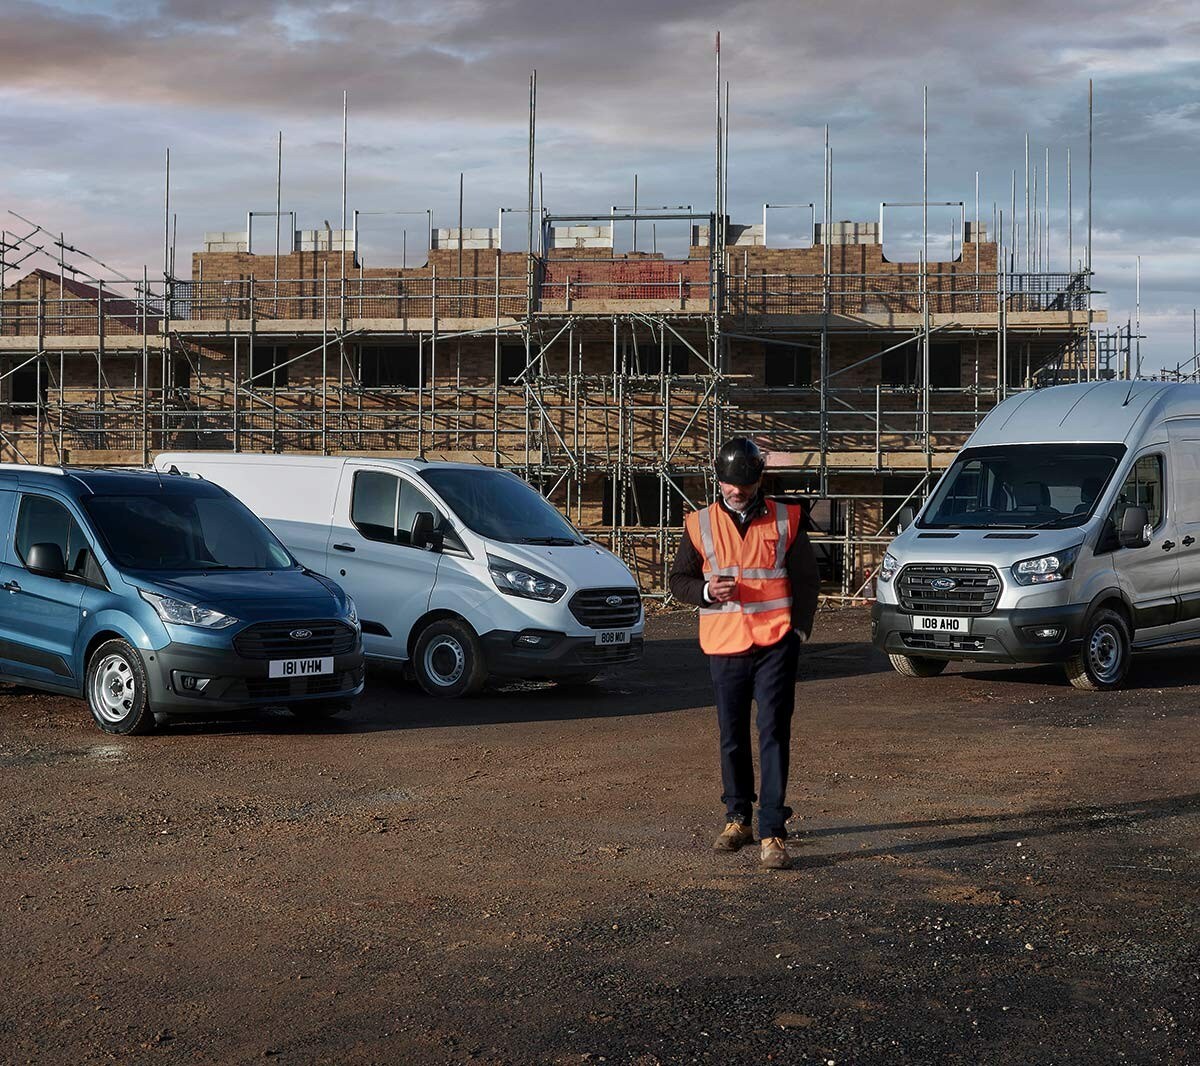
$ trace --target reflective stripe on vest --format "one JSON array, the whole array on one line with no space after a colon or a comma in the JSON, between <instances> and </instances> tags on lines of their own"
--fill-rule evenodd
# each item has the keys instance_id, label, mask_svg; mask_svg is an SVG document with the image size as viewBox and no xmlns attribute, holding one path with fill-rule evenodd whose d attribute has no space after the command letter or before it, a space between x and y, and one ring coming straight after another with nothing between
<instances>
[{"instance_id":1,"label":"reflective stripe on vest","mask_svg":"<svg viewBox=\"0 0 1200 1066\"><path fill-rule=\"evenodd\" d=\"M703 560L705 581L715 576L732 576L738 579L736 600L723 604L701 607L700 634L701 647L707 654L736 654L756 645L767 646L778 642L791 628L791 590L786 567L786 555L800 528L800 508L767 500L767 514L753 519L743 536L719 503L688 515L685 526L690 539Z\"/></svg>"}]
</instances>

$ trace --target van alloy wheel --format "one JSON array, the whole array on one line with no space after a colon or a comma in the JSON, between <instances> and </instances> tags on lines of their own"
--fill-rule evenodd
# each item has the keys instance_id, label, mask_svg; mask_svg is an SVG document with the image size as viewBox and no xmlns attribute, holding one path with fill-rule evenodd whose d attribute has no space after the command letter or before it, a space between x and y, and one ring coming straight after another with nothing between
<instances>
[{"instance_id":1,"label":"van alloy wheel","mask_svg":"<svg viewBox=\"0 0 1200 1066\"><path fill-rule=\"evenodd\" d=\"M138 696L136 675L128 661L121 654L108 654L101 661L93 673L91 685L92 706L96 712L108 722L118 724L128 716Z\"/></svg>"}]
</instances>

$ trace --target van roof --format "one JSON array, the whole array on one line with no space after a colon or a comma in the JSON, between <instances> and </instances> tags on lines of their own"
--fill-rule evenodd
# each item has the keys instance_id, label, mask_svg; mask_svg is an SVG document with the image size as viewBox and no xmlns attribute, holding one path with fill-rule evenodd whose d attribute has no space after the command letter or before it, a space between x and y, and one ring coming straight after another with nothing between
<instances>
[{"instance_id":1,"label":"van roof","mask_svg":"<svg viewBox=\"0 0 1200 1066\"><path fill-rule=\"evenodd\" d=\"M337 466L362 462L392 465L415 472L432 468L454 468L487 471L497 469L486 463L469 463L375 455L371 454L328 456L302 454L242 453L210 451L180 453L172 452L162 453L155 457L154 466L164 473L174 466L185 472L192 463L228 463L232 465L254 461L271 465L308 467L319 466Z\"/></svg>"},{"instance_id":2,"label":"van roof","mask_svg":"<svg viewBox=\"0 0 1200 1066\"><path fill-rule=\"evenodd\" d=\"M162 477L159 471L136 468L99 468L0 463L0 484L7 483L12 486L52 488L74 496L86 494L99 496L112 495L157 495L220 496L228 495L223 488L197 479L178 477Z\"/></svg>"},{"instance_id":3,"label":"van roof","mask_svg":"<svg viewBox=\"0 0 1200 1066\"><path fill-rule=\"evenodd\" d=\"M1056 386L1011 395L988 414L967 442L968 448L1018 443L1129 443L1140 438L1148 428L1167 418L1191 416L1200 417L1200 384L1135 381L1105 381Z\"/></svg>"}]
</instances>

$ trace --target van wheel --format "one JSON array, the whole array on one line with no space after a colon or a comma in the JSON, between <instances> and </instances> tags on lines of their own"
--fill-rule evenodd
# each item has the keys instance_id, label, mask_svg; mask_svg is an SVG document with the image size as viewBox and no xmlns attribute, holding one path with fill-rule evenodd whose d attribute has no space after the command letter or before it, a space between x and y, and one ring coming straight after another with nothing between
<instances>
[{"instance_id":1,"label":"van wheel","mask_svg":"<svg viewBox=\"0 0 1200 1066\"><path fill-rule=\"evenodd\" d=\"M150 733L155 727L155 718L149 703L147 674L141 656L129 643L121 639L105 641L96 649L88 663L85 687L86 700L96 724L106 733L129 735Z\"/></svg>"},{"instance_id":2,"label":"van wheel","mask_svg":"<svg viewBox=\"0 0 1200 1066\"><path fill-rule=\"evenodd\" d=\"M417 640L412 661L417 681L427 694L443 698L456 698L474 694L482 688L487 678L487 670L481 645L475 633L464 623L451 619L445 619L432 623L423 630Z\"/></svg>"},{"instance_id":3,"label":"van wheel","mask_svg":"<svg viewBox=\"0 0 1200 1066\"><path fill-rule=\"evenodd\" d=\"M1068 679L1074 687L1088 691L1110 690L1120 687L1125 681L1131 664L1132 644L1128 625L1123 617L1115 611L1106 609L1096 613L1089 622L1080 649L1064 665Z\"/></svg>"},{"instance_id":4,"label":"van wheel","mask_svg":"<svg viewBox=\"0 0 1200 1066\"><path fill-rule=\"evenodd\" d=\"M889 654L889 659L894 670L903 676L922 678L934 677L940 675L945 669L948 664L948 660L911 656L900 654Z\"/></svg>"}]
</instances>

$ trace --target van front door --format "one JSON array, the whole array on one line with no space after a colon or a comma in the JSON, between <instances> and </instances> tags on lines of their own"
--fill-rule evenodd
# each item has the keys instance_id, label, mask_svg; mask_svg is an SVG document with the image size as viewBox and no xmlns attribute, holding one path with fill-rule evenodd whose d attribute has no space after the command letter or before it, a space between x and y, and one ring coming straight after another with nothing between
<instances>
[{"instance_id":1,"label":"van front door","mask_svg":"<svg viewBox=\"0 0 1200 1066\"><path fill-rule=\"evenodd\" d=\"M5 668L18 676L64 686L79 683L72 664L81 621L81 604L85 586L76 571L85 564L89 546L77 521L61 502L46 496L22 493L19 503L11 553L3 569L3 586L0 590L0 624L3 628ZM33 573L25 568L25 560L32 544L54 543L61 550L69 575L59 579Z\"/></svg>"},{"instance_id":2,"label":"van front door","mask_svg":"<svg viewBox=\"0 0 1200 1066\"><path fill-rule=\"evenodd\" d=\"M1173 634L1178 618L1176 594L1180 539L1171 510L1178 493L1166 494L1167 460L1163 451L1151 450L1139 456L1122 486L1110 516L1115 530L1119 528L1124 511L1129 505L1146 507L1152 532L1150 545L1140 548L1117 548L1114 553L1114 562L1119 582L1133 604L1136 641L1150 640Z\"/></svg>"},{"instance_id":3,"label":"van front door","mask_svg":"<svg viewBox=\"0 0 1200 1066\"><path fill-rule=\"evenodd\" d=\"M433 511L436 525L442 517L436 506L410 481L388 468L346 464L343 470L329 543L326 573L345 588L355 600L363 628L364 651L371 656L395 659L408 659L408 638L412 625L428 608L441 554L410 545L411 518L419 511Z\"/></svg>"},{"instance_id":4,"label":"van front door","mask_svg":"<svg viewBox=\"0 0 1200 1066\"><path fill-rule=\"evenodd\" d=\"M1177 591L1180 615L1180 631L1187 633L1200 632L1200 418L1170 420L1167 424L1170 443L1172 506L1179 545L1171 553L1177 557Z\"/></svg>"}]
</instances>

